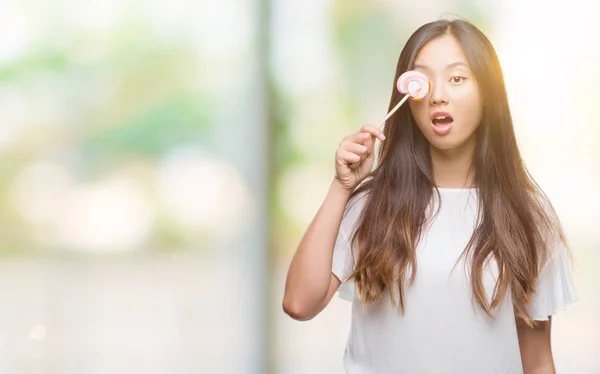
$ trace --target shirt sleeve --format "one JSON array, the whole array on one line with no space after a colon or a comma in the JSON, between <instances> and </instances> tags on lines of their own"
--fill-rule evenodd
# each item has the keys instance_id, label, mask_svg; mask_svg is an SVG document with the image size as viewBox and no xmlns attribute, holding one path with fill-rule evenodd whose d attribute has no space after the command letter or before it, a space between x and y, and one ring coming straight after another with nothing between
<instances>
[{"instance_id":1,"label":"shirt sleeve","mask_svg":"<svg viewBox=\"0 0 600 374\"><path fill-rule=\"evenodd\" d=\"M340 231L334 249L332 268L332 273L342 282L337 292L340 297L341 298L348 301L352 301L354 290L352 282L347 280L348 275L351 273L353 267L350 249L350 245L348 241Z\"/></svg>"},{"instance_id":2,"label":"shirt sleeve","mask_svg":"<svg viewBox=\"0 0 600 374\"><path fill-rule=\"evenodd\" d=\"M353 300L355 291L353 282L347 279L354 267L354 260L351 245L351 239L358 222L360 214L364 205L365 195L361 194L354 198L350 199L346 206L333 251L332 268L332 273L342 282L337 291L340 298L349 301Z\"/></svg>"},{"instance_id":3,"label":"shirt sleeve","mask_svg":"<svg viewBox=\"0 0 600 374\"><path fill-rule=\"evenodd\" d=\"M550 248L548 259L541 269L538 279L535 292L532 296L531 302L528 310L530 316L533 320L544 321L561 310L565 310L570 303L578 299L577 293L574 285L564 244L558 238Z\"/></svg>"}]
</instances>

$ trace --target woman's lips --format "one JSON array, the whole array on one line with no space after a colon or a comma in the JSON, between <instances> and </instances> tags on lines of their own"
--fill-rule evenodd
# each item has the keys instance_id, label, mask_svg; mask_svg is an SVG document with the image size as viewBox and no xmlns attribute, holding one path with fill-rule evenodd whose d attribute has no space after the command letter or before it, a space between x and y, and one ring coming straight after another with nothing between
<instances>
[{"instance_id":1,"label":"woman's lips","mask_svg":"<svg viewBox=\"0 0 600 374\"><path fill-rule=\"evenodd\" d=\"M436 134L440 135L444 135L450 132L454 124L453 118L448 112L438 111L433 113L431 117L433 129Z\"/></svg>"}]
</instances>

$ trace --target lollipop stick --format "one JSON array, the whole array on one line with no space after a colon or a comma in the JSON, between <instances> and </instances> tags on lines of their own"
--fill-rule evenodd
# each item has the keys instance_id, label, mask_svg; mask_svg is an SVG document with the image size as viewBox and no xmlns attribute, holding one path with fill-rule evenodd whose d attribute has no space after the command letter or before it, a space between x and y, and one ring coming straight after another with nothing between
<instances>
[{"instance_id":1,"label":"lollipop stick","mask_svg":"<svg viewBox=\"0 0 600 374\"><path fill-rule=\"evenodd\" d=\"M379 124L377 127L381 129L381 127L385 122L386 120L390 118L393 113L395 113L402 104L409 98L410 94L406 94L402 99L386 116Z\"/></svg>"}]
</instances>

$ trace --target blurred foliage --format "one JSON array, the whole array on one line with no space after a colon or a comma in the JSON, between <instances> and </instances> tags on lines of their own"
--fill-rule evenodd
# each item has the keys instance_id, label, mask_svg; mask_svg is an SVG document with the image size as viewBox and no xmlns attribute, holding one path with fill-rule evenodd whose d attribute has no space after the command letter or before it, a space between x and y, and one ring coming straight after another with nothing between
<instances>
[{"instance_id":1,"label":"blurred foliage","mask_svg":"<svg viewBox=\"0 0 600 374\"><path fill-rule=\"evenodd\" d=\"M195 47L184 38L158 38L151 25L136 20L125 24L119 24L109 31L101 30L78 33L38 35L39 41L23 54L0 64L0 87L5 97L14 97L14 101L30 100L25 122L12 124L18 126L15 138L0 147L4 165L0 169L0 222L0 250L3 254L47 252L53 246L45 247L36 236L37 229L17 211L11 187L16 177L31 163L44 160L59 164L67 169L78 182L87 183L111 174L131 161L152 166L172 150L182 146L210 150L211 124L214 120L214 99L210 96L211 87L199 80L205 73L199 67L203 60ZM151 235L152 245L144 250L172 250L191 243L183 238L176 223L161 215ZM62 117L44 115L49 106L39 106L40 101L57 109ZM147 175L141 177L147 183L154 183ZM199 233L194 238L201 241L206 235Z\"/></svg>"}]
</instances>

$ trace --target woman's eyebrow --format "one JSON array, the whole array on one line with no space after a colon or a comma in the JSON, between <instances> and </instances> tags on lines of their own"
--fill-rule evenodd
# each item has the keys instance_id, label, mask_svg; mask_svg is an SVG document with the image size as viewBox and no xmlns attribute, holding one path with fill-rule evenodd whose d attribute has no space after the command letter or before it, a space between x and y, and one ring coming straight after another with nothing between
<instances>
[{"instance_id":1,"label":"woman's eyebrow","mask_svg":"<svg viewBox=\"0 0 600 374\"><path fill-rule=\"evenodd\" d=\"M462 61L457 61L447 65L446 69L448 69L461 66L467 69L471 69L470 68L467 63L466 63ZM429 67L423 64L415 64L413 69L429 70Z\"/></svg>"}]
</instances>

